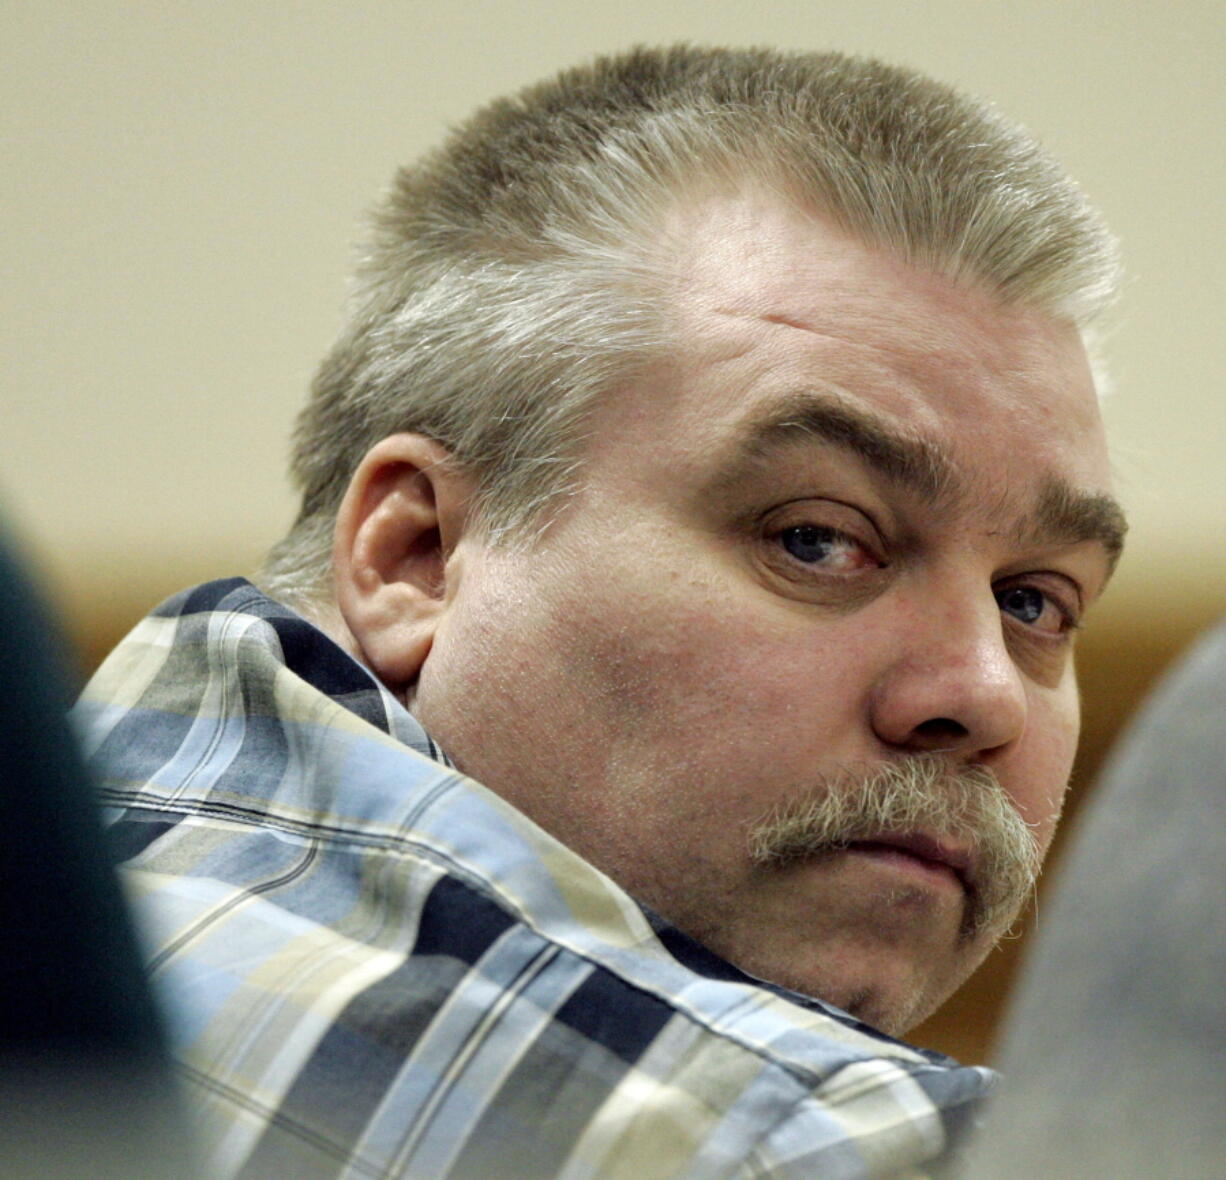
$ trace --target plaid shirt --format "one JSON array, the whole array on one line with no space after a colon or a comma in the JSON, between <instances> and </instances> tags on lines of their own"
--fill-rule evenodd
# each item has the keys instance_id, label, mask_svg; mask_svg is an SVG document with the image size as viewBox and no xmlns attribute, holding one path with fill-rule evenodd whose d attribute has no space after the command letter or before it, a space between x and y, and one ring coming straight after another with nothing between
<instances>
[{"instance_id":1,"label":"plaid shirt","mask_svg":"<svg viewBox=\"0 0 1226 1180\"><path fill-rule=\"evenodd\" d=\"M453 769L400 703L322 633L239 578L179 594L143 621L103 665L77 708L81 731L113 818L111 830L136 905L210 1176L327 1177L826 1177L924 1175L949 1153L993 1076L889 1039L823 1003L758 983L643 911L623 890L495 795Z\"/></svg>"}]
</instances>

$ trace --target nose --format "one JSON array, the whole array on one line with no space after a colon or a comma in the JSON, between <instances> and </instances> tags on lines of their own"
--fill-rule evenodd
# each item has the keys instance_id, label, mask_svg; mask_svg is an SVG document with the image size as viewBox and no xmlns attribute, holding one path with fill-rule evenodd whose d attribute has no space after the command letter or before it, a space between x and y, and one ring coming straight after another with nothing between
<instances>
[{"instance_id":1,"label":"nose","mask_svg":"<svg viewBox=\"0 0 1226 1180\"><path fill-rule=\"evenodd\" d=\"M894 657L876 683L870 698L871 724L878 738L892 749L908 753L952 752L980 760L1018 740L1027 721L1027 693L1022 674L1008 649L1001 614L991 593L953 594L948 586L932 595L916 595L905 612Z\"/></svg>"}]
</instances>

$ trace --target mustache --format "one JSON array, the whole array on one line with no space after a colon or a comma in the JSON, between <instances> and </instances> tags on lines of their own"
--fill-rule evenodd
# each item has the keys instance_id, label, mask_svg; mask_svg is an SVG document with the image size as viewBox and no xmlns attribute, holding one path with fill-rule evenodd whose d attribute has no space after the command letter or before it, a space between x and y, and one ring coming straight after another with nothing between
<instances>
[{"instance_id":1,"label":"mustache","mask_svg":"<svg viewBox=\"0 0 1226 1180\"><path fill-rule=\"evenodd\" d=\"M1033 890L1042 860L1038 841L991 770L982 766L953 767L938 757L920 755L867 767L845 767L778 805L750 828L748 849L755 866L780 869L837 852L858 841L917 832L970 851L973 866L964 879L969 897L961 933L965 939L994 929L1003 934Z\"/></svg>"}]
</instances>

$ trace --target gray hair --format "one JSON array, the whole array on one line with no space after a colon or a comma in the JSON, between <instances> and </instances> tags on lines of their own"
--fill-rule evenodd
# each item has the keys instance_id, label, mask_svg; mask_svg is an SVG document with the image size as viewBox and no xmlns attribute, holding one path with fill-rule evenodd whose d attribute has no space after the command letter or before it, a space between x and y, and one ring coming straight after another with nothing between
<instances>
[{"instance_id":1,"label":"gray hair","mask_svg":"<svg viewBox=\"0 0 1226 1180\"><path fill-rule=\"evenodd\" d=\"M577 484L584 418L592 404L671 346L665 314L671 261L659 244L661 212L697 187L761 184L916 265L978 282L1008 302L1024 303L1085 328L1111 299L1119 277L1116 244L1078 188L1034 140L985 105L912 71L848 56L676 46L605 57L485 107L422 160L402 170L374 213L372 235L357 267L347 324L318 373L295 431L291 472L304 497L297 522L266 560L262 583L271 593L300 605L327 599L334 516L360 458L381 438L402 431L418 431L440 442L479 483L478 518L494 540L524 538L545 518L545 509Z\"/></svg>"}]
</instances>

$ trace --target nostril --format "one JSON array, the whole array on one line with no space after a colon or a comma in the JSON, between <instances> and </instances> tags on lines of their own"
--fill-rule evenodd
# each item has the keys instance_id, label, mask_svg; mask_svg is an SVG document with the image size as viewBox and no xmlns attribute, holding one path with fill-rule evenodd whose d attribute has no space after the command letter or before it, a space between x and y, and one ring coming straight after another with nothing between
<instances>
[{"instance_id":1,"label":"nostril","mask_svg":"<svg viewBox=\"0 0 1226 1180\"><path fill-rule=\"evenodd\" d=\"M968 736L968 729L957 721L950 718L934 718L925 721L916 726L914 730L915 736L930 740L943 741L963 739Z\"/></svg>"}]
</instances>

